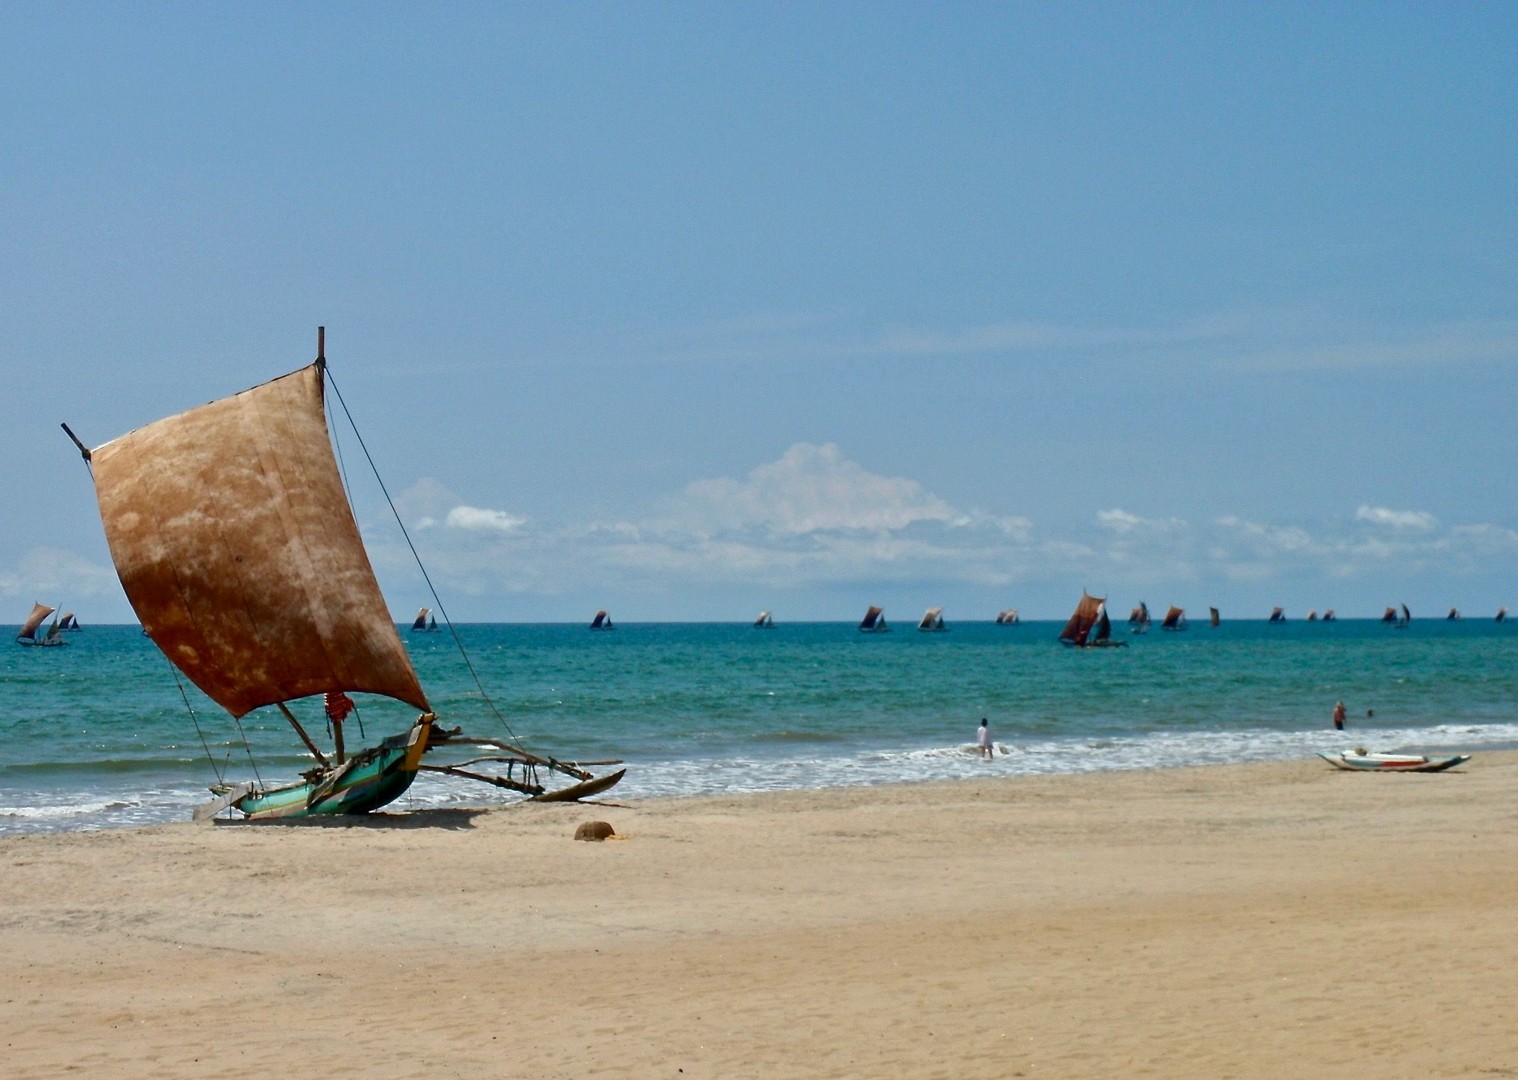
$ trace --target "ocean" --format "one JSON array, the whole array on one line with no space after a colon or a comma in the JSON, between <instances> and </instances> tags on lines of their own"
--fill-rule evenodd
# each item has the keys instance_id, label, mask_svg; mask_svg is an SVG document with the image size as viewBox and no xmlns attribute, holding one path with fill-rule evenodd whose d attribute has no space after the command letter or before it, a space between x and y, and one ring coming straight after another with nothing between
<instances>
[{"instance_id":1,"label":"ocean","mask_svg":"<svg viewBox=\"0 0 1518 1080\"><path fill-rule=\"evenodd\" d=\"M954 623L943 633L922 633L909 623L882 634L860 634L853 623L618 624L611 632L592 632L583 624L469 624L455 628L470 661L466 665L451 632L401 633L441 722L472 734L511 737L533 753L568 760L622 759L628 777L604 799L711 794L1304 758L1325 749L1479 751L1518 744L1518 622L1418 620L1402 630L1369 619L1271 624L1259 619L1135 635L1115 627L1127 648L1074 650L1057 643L1060 622ZM260 709L237 724L177 675L137 626L91 626L71 635L68 648L0 648L0 834L129 827L187 818L217 779L287 782L310 762L276 710ZM498 793L484 786L424 774L392 809L491 803ZM385 699L359 696L359 717L346 725L350 748L407 729L413 710ZM999 753L981 761L972 745L981 717L988 718ZM325 729L317 702L295 707L314 733ZM1333 732L1329 713L1340 698L1349 712L1346 731ZM494 706L482 699L470 663Z\"/></svg>"}]
</instances>

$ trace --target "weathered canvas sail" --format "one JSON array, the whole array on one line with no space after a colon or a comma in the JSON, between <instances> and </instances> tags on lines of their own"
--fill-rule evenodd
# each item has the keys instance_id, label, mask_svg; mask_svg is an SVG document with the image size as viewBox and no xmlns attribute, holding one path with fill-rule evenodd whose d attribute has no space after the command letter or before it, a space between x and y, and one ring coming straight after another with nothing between
<instances>
[{"instance_id":1,"label":"weathered canvas sail","mask_svg":"<svg viewBox=\"0 0 1518 1080\"><path fill-rule=\"evenodd\" d=\"M383 694L431 711L383 600L343 490L324 416L322 369L313 365L250 390L149 425L93 450L90 456L107 541L125 591L145 630L186 677L236 717L260 706L339 689Z\"/></svg>"},{"instance_id":2,"label":"weathered canvas sail","mask_svg":"<svg viewBox=\"0 0 1518 1080\"><path fill-rule=\"evenodd\" d=\"M1162 629L1175 630L1182 628L1185 622L1184 617L1184 609L1177 606L1171 605L1168 610L1162 622Z\"/></svg>"},{"instance_id":3,"label":"weathered canvas sail","mask_svg":"<svg viewBox=\"0 0 1518 1080\"><path fill-rule=\"evenodd\" d=\"M876 606L870 606L858 627L859 631L871 632L885 629L886 625L883 616L883 608Z\"/></svg>"},{"instance_id":4,"label":"weathered canvas sail","mask_svg":"<svg viewBox=\"0 0 1518 1080\"><path fill-rule=\"evenodd\" d=\"M17 635L18 639L33 639L38 628L55 609L39 602L34 602L34 607L21 626Z\"/></svg>"},{"instance_id":5,"label":"weathered canvas sail","mask_svg":"<svg viewBox=\"0 0 1518 1080\"><path fill-rule=\"evenodd\" d=\"M428 618L431 613L431 609L427 607L422 607L418 612L411 626L411 630L416 631L424 631L427 627L427 622Z\"/></svg>"},{"instance_id":6,"label":"weathered canvas sail","mask_svg":"<svg viewBox=\"0 0 1518 1080\"><path fill-rule=\"evenodd\" d=\"M1209 607L1209 613L1210 625L1216 627L1220 625L1220 615L1219 610L1215 607Z\"/></svg>"},{"instance_id":7,"label":"weathered canvas sail","mask_svg":"<svg viewBox=\"0 0 1518 1080\"><path fill-rule=\"evenodd\" d=\"M1080 602L1059 636L1060 640L1071 644L1084 645L1092 629L1096 624L1100 615L1104 613L1104 600L1093 597L1083 592Z\"/></svg>"}]
</instances>

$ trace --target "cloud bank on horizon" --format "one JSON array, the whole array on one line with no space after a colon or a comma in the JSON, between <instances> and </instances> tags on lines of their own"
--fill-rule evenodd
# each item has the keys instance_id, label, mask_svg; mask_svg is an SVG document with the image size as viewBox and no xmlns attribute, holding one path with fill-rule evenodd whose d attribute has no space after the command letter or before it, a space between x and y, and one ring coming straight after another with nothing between
<instances>
[{"instance_id":1,"label":"cloud bank on horizon","mask_svg":"<svg viewBox=\"0 0 1518 1080\"><path fill-rule=\"evenodd\" d=\"M1453 576L1479 579L1491 567L1518 564L1518 532L1489 522L1442 523L1426 511L1363 504L1315 527L1254 521L1231 515L1201 521L1144 517L1117 506L1097 511L1078 535L1054 535L1030 519L953 505L911 478L874 473L832 444L798 443L742 476L697 478L635 520L542 523L511 509L472 506L435 479L422 479L400 495L396 505L434 580L446 597L533 596L552 600L577 593L618 596L687 588L720 596L735 590L759 598L847 585L866 590L920 583L998 598L1037 586L1097 581L1121 584L1122 589L1196 594L1243 582L1263 596L1260 585L1287 580L1394 583L1416 579L1432 565ZM113 570L56 547L37 547L0 579L0 593L18 602L30 596L109 601L120 594ZM396 529L376 520L364 527L377 571L393 585L411 580L410 557ZM852 613L812 611L807 618L845 617ZM729 618L732 613L708 608L702 617ZM578 609L557 616L573 621Z\"/></svg>"}]
</instances>

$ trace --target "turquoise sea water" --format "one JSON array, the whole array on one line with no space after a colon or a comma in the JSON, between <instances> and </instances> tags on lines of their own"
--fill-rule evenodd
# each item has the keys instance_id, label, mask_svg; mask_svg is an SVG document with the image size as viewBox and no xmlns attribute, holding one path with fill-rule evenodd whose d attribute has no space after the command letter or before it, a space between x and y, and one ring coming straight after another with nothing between
<instances>
[{"instance_id":1,"label":"turquoise sea water","mask_svg":"<svg viewBox=\"0 0 1518 1080\"><path fill-rule=\"evenodd\" d=\"M1518 622L1427 620L1400 631L1371 620L1273 624L1256 620L1123 637L1128 648L1072 651L1056 642L1060 623L956 623L945 633L922 633L907 625L885 634L860 634L852 623L782 624L764 631L745 624L631 624L598 634L581 625L475 624L456 630L510 731L484 705L450 633L402 634L441 721L480 735L512 735L530 751L570 759L622 758L629 773L613 797L697 794L1309 757L1315 750L1362 746L1376 750L1503 747L1518 744ZM0 833L100 828L184 819L218 777L290 781L309 763L278 712L260 709L238 726L190 686L181 687L157 647L133 627L86 627L64 649L0 648ZM423 776L396 808L491 802L493 788ZM366 742L406 729L412 710L381 699L359 697ZM982 715L1003 752L983 763L970 748ZM1339 697L1349 709L1348 730L1333 733L1328 714ZM314 731L323 730L318 704L296 706ZM362 741L350 720L349 746Z\"/></svg>"}]
</instances>

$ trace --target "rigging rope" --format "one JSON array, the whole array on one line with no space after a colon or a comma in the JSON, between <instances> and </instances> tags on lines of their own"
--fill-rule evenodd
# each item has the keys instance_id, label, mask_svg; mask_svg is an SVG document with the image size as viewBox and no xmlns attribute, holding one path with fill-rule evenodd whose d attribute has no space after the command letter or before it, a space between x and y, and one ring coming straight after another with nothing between
<instances>
[{"instance_id":1,"label":"rigging rope","mask_svg":"<svg viewBox=\"0 0 1518 1080\"><path fill-rule=\"evenodd\" d=\"M333 377L329 363L323 366L326 377L360 448L395 520L432 597L482 699L514 743L521 744L520 740L485 688L455 626L448 614L395 505ZM351 492L348 499L352 505Z\"/></svg>"}]
</instances>

